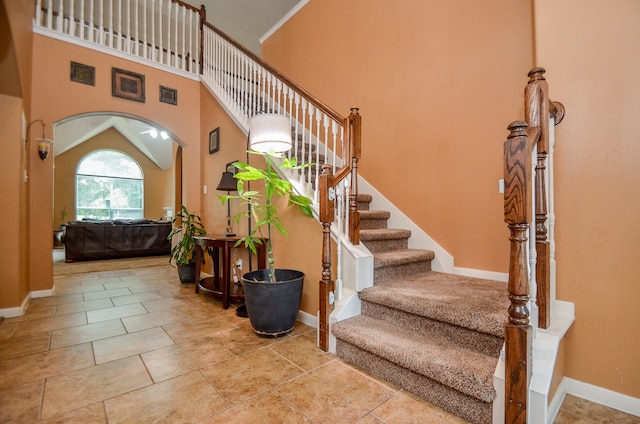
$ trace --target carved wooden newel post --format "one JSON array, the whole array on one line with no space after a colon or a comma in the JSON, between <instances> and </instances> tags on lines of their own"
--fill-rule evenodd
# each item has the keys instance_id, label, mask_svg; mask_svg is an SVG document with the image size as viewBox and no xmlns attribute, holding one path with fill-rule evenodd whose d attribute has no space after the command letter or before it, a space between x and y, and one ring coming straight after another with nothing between
<instances>
[{"instance_id":1,"label":"carved wooden newel post","mask_svg":"<svg viewBox=\"0 0 640 424\"><path fill-rule=\"evenodd\" d=\"M351 173L351 190L349 198L349 221L350 225L349 232L349 238L352 244L358 245L360 241L360 215L357 209L358 183L358 162L361 156L361 117L358 113L359 109L354 107L351 111L349 118L350 124L350 139Z\"/></svg>"},{"instance_id":2,"label":"carved wooden newel post","mask_svg":"<svg viewBox=\"0 0 640 424\"><path fill-rule=\"evenodd\" d=\"M505 170L504 216L510 231L510 248L509 281L508 286L510 305L508 312L508 322L505 328L505 358L506 362L505 383L505 422L510 424L527 423L527 397L531 366L531 356L532 330L529 324L529 311L527 305L529 298L529 286L527 256L527 238L531 213L531 163L532 146L525 131L527 124L522 121L516 121L509 125L510 134L504 144Z\"/></svg>"},{"instance_id":3,"label":"carved wooden newel post","mask_svg":"<svg viewBox=\"0 0 640 424\"><path fill-rule=\"evenodd\" d=\"M323 230L322 265L322 278L319 283L319 347L324 351L328 351L329 347L329 316L333 309L334 288L335 284L331 277L331 224L334 220L334 206L335 196L334 179L331 165L326 164L322 166L322 173L319 179L319 185L320 203L319 207L320 213L319 219L322 224Z\"/></svg>"}]
</instances>

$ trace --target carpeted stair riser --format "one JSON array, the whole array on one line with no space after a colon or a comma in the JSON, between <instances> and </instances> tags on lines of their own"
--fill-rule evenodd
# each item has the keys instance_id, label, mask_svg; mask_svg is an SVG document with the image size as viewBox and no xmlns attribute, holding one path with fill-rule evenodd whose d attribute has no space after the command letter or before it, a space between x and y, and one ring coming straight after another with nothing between
<instances>
[{"instance_id":1,"label":"carpeted stair riser","mask_svg":"<svg viewBox=\"0 0 640 424\"><path fill-rule=\"evenodd\" d=\"M368 194L360 193L357 196L357 208L359 211L370 210L370 204L372 200L372 196Z\"/></svg>"},{"instance_id":2,"label":"carpeted stair riser","mask_svg":"<svg viewBox=\"0 0 640 424\"><path fill-rule=\"evenodd\" d=\"M385 240L365 240L361 238L361 240L370 252L374 254L379 253L407 249L408 247L408 238L401 238ZM362 231L361 236L362 238Z\"/></svg>"},{"instance_id":3,"label":"carpeted stair riser","mask_svg":"<svg viewBox=\"0 0 640 424\"><path fill-rule=\"evenodd\" d=\"M421 261L408 264L386 266L382 267L374 267L374 280L376 283L380 283L395 279L400 279L415 274L427 272L431 270L431 261Z\"/></svg>"},{"instance_id":4,"label":"carpeted stair riser","mask_svg":"<svg viewBox=\"0 0 640 424\"><path fill-rule=\"evenodd\" d=\"M391 383L410 391L423 399L475 424L487 424L492 422L492 403L488 403L464 394L438 382L393 363L368 352L364 351L349 343L338 339L336 349L337 356Z\"/></svg>"},{"instance_id":5,"label":"carpeted stair riser","mask_svg":"<svg viewBox=\"0 0 640 424\"><path fill-rule=\"evenodd\" d=\"M386 229L388 220L391 214L387 211L375 211L367 210L365 211L360 211L360 230L373 229Z\"/></svg>"},{"instance_id":6,"label":"carpeted stair riser","mask_svg":"<svg viewBox=\"0 0 640 424\"><path fill-rule=\"evenodd\" d=\"M504 342L503 338L446 323L433 319L427 317L419 316L394 308L393 305L387 306L363 300L361 304L361 314L396 324L402 327L427 336L432 332L437 332L445 335L455 343L467 349L474 350L485 355L498 356Z\"/></svg>"}]
</instances>

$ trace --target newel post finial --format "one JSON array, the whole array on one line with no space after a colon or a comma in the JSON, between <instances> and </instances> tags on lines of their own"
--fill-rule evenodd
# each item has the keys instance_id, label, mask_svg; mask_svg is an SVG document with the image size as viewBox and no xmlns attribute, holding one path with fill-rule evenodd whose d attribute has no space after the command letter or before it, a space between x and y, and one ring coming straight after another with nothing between
<instances>
[{"instance_id":1,"label":"newel post finial","mask_svg":"<svg viewBox=\"0 0 640 424\"><path fill-rule=\"evenodd\" d=\"M509 139L526 136L526 132L525 131L528 126L528 124L524 121L513 121L507 128L510 132L510 133L507 138Z\"/></svg>"},{"instance_id":2,"label":"newel post finial","mask_svg":"<svg viewBox=\"0 0 640 424\"><path fill-rule=\"evenodd\" d=\"M533 67L528 73L528 77L530 78L528 83L531 83L535 81L541 80L545 80L544 75L546 71L544 68L540 67Z\"/></svg>"}]
</instances>

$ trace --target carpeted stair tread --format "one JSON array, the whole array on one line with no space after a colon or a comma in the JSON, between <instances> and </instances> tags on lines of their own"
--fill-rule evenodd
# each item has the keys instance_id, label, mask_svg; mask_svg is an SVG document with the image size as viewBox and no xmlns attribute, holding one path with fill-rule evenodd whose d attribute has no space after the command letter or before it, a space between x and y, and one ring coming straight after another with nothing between
<instances>
[{"instance_id":1,"label":"carpeted stair tread","mask_svg":"<svg viewBox=\"0 0 640 424\"><path fill-rule=\"evenodd\" d=\"M390 211L376 210L361 210L360 212L359 210L361 220L364 219L389 219L390 215Z\"/></svg>"},{"instance_id":2,"label":"carpeted stair tread","mask_svg":"<svg viewBox=\"0 0 640 424\"><path fill-rule=\"evenodd\" d=\"M380 304L417 315L463 327L499 337L503 337L509 303L506 283L431 271L378 283L372 287L364 289L359 295L362 300Z\"/></svg>"},{"instance_id":3,"label":"carpeted stair tread","mask_svg":"<svg viewBox=\"0 0 640 424\"><path fill-rule=\"evenodd\" d=\"M374 269L391 266L403 265L423 261L429 261L434 259L435 255L433 251L418 249L403 249L386 252L376 253L374 256Z\"/></svg>"},{"instance_id":4,"label":"carpeted stair tread","mask_svg":"<svg viewBox=\"0 0 640 424\"><path fill-rule=\"evenodd\" d=\"M383 229L362 229L360 232L360 240L364 242L369 241L389 240L398 239L408 239L411 235L411 231L403 229L391 229L385 228Z\"/></svg>"},{"instance_id":5,"label":"carpeted stair tread","mask_svg":"<svg viewBox=\"0 0 640 424\"><path fill-rule=\"evenodd\" d=\"M446 385L458 391L486 402L492 402L495 396L493 385L493 375L496 364L496 358L458 346L444 335L434 333L428 336L420 335L385 321L366 316L360 315L333 325L333 333L337 338L417 373Z\"/></svg>"}]
</instances>

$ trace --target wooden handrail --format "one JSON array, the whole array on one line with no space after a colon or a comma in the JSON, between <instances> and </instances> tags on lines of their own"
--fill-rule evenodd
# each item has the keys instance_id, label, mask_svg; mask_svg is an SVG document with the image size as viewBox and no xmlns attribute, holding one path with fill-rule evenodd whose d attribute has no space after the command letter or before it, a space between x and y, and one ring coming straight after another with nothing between
<instances>
[{"instance_id":1,"label":"wooden handrail","mask_svg":"<svg viewBox=\"0 0 640 424\"><path fill-rule=\"evenodd\" d=\"M213 31L230 44L257 63L263 68L278 78L308 101L328 115L337 122L346 122L345 118L337 112L331 108L280 72L272 67L232 38L208 22L204 22L204 26L205 26Z\"/></svg>"},{"instance_id":2,"label":"wooden handrail","mask_svg":"<svg viewBox=\"0 0 640 424\"><path fill-rule=\"evenodd\" d=\"M534 274L537 288L536 299L538 310L538 327L547 328L550 324L550 251L546 222L548 218L547 203L547 186L546 175L548 155L550 151L549 134L550 117L554 116L556 125L564 118L564 108L561 103L550 101L543 68L533 68L528 74L529 80L525 89L525 121L515 121L508 126L510 133L504 144L504 219L510 229L509 292L510 305L508 311L508 321L505 328L505 423L527 423L527 397L531 376L531 366L532 328L529 321L528 303L530 298L529 275L528 271L530 264L527 249L531 219L535 205L535 249L536 257ZM534 148L536 152L535 176L532 165ZM531 200L534 191L535 199Z\"/></svg>"}]
</instances>

